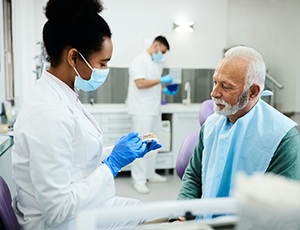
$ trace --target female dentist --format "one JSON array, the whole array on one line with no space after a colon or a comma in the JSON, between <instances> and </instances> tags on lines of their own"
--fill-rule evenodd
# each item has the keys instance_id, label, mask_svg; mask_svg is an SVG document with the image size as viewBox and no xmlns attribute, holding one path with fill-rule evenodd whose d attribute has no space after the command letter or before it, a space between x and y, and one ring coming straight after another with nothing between
<instances>
[{"instance_id":1,"label":"female dentist","mask_svg":"<svg viewBox=\"0 0 300 230\"><path fill-rule=\"evenodd\" d=\"M48 19L43 28L43 39L50 63L50 67L37 82L31 95L20 112L14 127L15 133L14 141L15 143L12 155L13 165L13 177L17 186L17 193L13 203L17 217L22 229L74 229L76 217L80 211L96 209L140 204L139 200L115 197L115 191L114 178L120 169L150 151L162 147L155 141L148 143L142 141L136 132L132 132L120 138L109 156L101 162L102 147L102 133L97 123L88 111L84 108L79 100L75 88L88 91L97 89L105 80L108 74L107 64L111 57L112 51L111 31L105 20L98 14L103 8L101 3L96 0L49 0L45 8L45 14ZM117 220L110 228L122 227L123 225L139 223L120 222Z\"/></svg>"}]
</instances>

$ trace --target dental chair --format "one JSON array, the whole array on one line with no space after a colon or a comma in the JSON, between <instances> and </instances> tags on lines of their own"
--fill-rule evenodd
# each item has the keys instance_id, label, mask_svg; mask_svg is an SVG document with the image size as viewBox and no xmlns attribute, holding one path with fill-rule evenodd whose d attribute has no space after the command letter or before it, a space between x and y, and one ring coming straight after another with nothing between
<instances>
[{"instance_id":1,"label":"dental chair","mask_svg":"<svg viewBox=\"0 0 300 230\"><path fill-rule=\"evenodd\" d=\"M11 204L12 201L10 191L7 184L4 179L0 176L0 229L7 230L20 230L20 226L17 220L16 216L12 207Z\"/></svg>"},{"instance_id":2,"label":"dental chair","mask_svg":"<svg viewBox=\"0 0 300 230\"><path fill-rule=\"evenodd\" d=\"M199 131L195 131L187 136L184 140L179 151L176 162L176 166L175 168L178 176L182 179L182 177L189 162L189 160L192 155L194 151L194 149L197 144L199 136ZM214 103L212 99L208 99L201 103L199 110L199 120L200 126L202 126L206 120L208 116L209 116L214 113Z\"/></svg>"}]
</instances>

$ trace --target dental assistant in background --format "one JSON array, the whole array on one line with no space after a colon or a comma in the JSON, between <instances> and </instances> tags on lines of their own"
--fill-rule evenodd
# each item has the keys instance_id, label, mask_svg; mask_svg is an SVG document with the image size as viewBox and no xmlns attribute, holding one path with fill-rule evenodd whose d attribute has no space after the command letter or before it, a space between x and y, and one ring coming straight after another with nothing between
<instances>
[{"instance_id":1,"label":"dental assistant in background","mask_svg":"<svg viewBox=\"0 0 300 230\"><path fill-rule=\"evenodd\" d=\"M93 0L49 0L45 8L45 14L48 20L45 24L43 30L43 39L50 64L50 68L43 72L42 76L36 83L33 91L28 101L24 104L15 124L14 148L12 153L13 173L13 178L17 186L17 193L13 203L14 209L22 229L28 230L37 229L59 229L63 230L75 228L76 217L81 211L141 204L138 200L115 196L114 178L122 167L143 156L148 152L162 146L155 141L150 143L142 142L137 132L132 132L120 138L107 158L100 159L103 151L102 140L102 132L96 121L80 102L75 88L87 91L95 90L102 85L108 74L108 62L111 58L113 49L110 29L107 23L99 14L103 7L99 1ZM130 224L136 225L139 223L120 222L117 218L110 228L126 226Z\"/></svg>"},{"instance_id":2,"label":"dental assistant in background","mask_svg":"<svg viewBox=\"0 0 300 230\"><path fill-rule=\"evenodd\" d=\"M297 124L265 102L261 98L264 87L266 67L261 55L252 48L240 46L232 48L226 52L224 58L217 67L213 76L214 85L211 94L214 101L215 113L207 118L206 122L201 128L198 143L183 176L182 183L178 199L185 199L227 197L231 196L235 186L236 174L242 172L251 175L255 173L271 173L295 180L300 180L300 148L299 135L296 126Z\"/></svg>"},{"instance_id":3,"label":"dental assistant in background","mask_svg":"<svg viewBox=\"0 0 300 230\"><path fill-rule=\"evenodd\" d=\"M162 76L163 66L163 56L170 48L169 44L166 38L162 36L158 36L154 40L150 47L133 59L129 67L129 82L128 93L126 103L128 107L128 113L132 116L133 124L132 130L142 133L140 134L151 132L158 134L161 120L161 100L162 84L170 83L173 81L173 77L169 75ZM155 164L157 151L153 151L144 158L136 161L131 165L131 173L134 189L140 193L148 193L150 189L146 186L147 180L154 182L166 182L166 178L161 176L155 172ZM171 94L166 87L163 93Z\"/></svg>"}]
</instances>

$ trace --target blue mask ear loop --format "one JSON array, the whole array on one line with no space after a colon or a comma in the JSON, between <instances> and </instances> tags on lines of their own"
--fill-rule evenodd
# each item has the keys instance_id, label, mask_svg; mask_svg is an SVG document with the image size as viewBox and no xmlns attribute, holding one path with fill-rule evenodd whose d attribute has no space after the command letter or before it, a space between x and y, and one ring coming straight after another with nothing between
<instances>
[{"instance_id":1,"label":"blue mask ear loop","mask_svg":"<svg viewBox=\"0 0 300 230\"><path fill-rule=\"evenodd\" d=\"M79 73L76 69L75 66L73 68L75 72L77 75L77 76L81 77Z\"/></svg>"},{"instance_id":2,"label":"blue mask ear loop","mask_svg":"<svg viewBox=\"0 0 300 230\"><path fill-rule=\"evenodd\" d=\"M78 52L79 54L88 66L93 72L93 68L91 66L80 52Z\"/></svg>"}]
</instances>

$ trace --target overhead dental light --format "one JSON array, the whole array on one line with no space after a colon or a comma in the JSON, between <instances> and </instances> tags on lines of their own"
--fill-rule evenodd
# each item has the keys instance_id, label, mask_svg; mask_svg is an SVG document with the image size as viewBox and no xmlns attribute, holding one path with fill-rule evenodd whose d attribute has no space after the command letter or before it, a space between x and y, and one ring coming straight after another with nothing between
<instances>
[{"instance_id":1,"label":"overhead dental light","mask_svg":"<svg viewBox=\"0 0 300 230\"><path fill-rule=\"evenodd\" d=\"M174 31L182 33L190 33L194 31L193 25L194 27L194 22L190 21L178 21L173 23L173 27Z\"/></svg>"}]
</instances>

